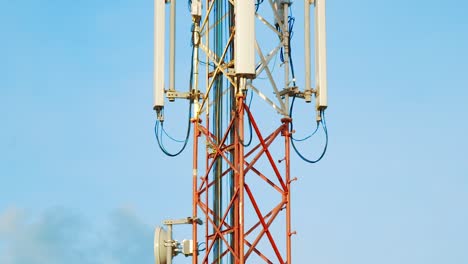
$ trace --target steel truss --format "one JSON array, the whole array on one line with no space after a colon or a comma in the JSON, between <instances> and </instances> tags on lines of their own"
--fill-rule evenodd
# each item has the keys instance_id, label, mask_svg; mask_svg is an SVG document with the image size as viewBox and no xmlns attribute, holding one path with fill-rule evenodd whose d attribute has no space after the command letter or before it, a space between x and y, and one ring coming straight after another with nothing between
<instances>
[{"instance_id":1,"label":"steel truss","mask_svg":"<svg viewBox=\"0 0 468 264\"><path fill-rule=\"evenodd\" d=\"M193 129L193 168L192 172L193 196L192 216L177 222L167 221L169 233L164 245L167 249L167 263L172 264L172 257L181 252L192 257L192 264L231 264L260 263L291 264L291 237L294 233L291 229L291 184L295 179L291 179L290 166L290 149L292 137L292 105L297 97L311 103L312 96L316 97L317 123L321 120L323 112L327 106L326 79L325 0L304 0L305 42L305 87L299 89L296 82L290 44L295 20L290 7L293 1L285 0L250 1L246 0L204 0L203 9L200 0L191 0L192 32L191 40L192 56L189 92L175 91L175 0L164 0L171 3L170 28L170 57L169 90L164 90L164 70L155 71L155 108L159 122L164 121L162 93L170 101L177 99L190 100ZM249 90L263 101L281 117L279 126L268 134L264 134L246 102L246 96ZM312 2L316 7L316 88L310 87L310 6ZM193 240L183 240L183 246L172 238L172 227L173 223L192 224ZM159 44L161 48L155 57L159 63L155 69L160 69L164 64L164 27L158 27ZM243 25L243 18L257 19L254 26L263 30L263 35L253 31L246 32L238 29L250 29L250 27L236 27L236 23ZM155 0L159 14L159 25L165 23L163 0ZM245 144L244 127L247 122L252 133L249 143ZM254 44L245 50L238 50L239 40ZM274 71L279 54L283 73L279 74ZM248 67L235 67L246 64L242 60L246 55ZM254 4L257 8L254 14L251 8ZM204 52L204 63L199 59ZM278 151L278 144L284 150ZM256 64L252 64L255 55ZM204 70L199 64L205 64ZM188 135L182 149L188 141ZM158 239L158 248L162 242ZM269 191L267 196L263 190Z\"/></svg>"},{"instance_id":2,"label":"steel truss","mask_svg":"<svg viewBox=\"0 0 468 264\"><path fill-rule=\"evenodd\" d=\"M291 238L293 234L291 230L291 196L290 189L292 181L290 175L290 139L291 131L289 130L290 118L281 118L281 125L274 131L266 136L262 134L253 115L245 103L244 95L237 96L236 113L230 121L221 141L216 143L216 138L206 127L201 124L199 119L193 119L194 126L193 155L193 217L205 220L204 232L206 236L204 241L198 241L198 227L196 223L193 224L193 237L195 246L201 242L206 242L206 251L200 252L200 256L193 256L193 263L218 263L230 256L234 263L246 263L251 255L255 254L267 263L291 263ZM222 172L222 178L234 172L234 191L228 204L221 216L216 216L210 202L211 191L216 180L213 176L212 170L217 158L221 158L229 166ZM252 187L249 183L250 177L258 177L265 184L276 191L280 201L274 208L265 213L260 203L265 197L255 196ZM243 143L244 119L245 115L250 119L258 144L246 150ZM206 170L198 177L198 161L199 143L202 138L214 149L206 148ZM270 150L272 143L281 139L283 136L285 155L280 161L284 161L280 168ZM286 226L282 237L272 233L270 227L273 222L281 217L285 220ZM266 157L273 171L273 175L267 175L255 166L261 157ZM225 249L217 259L213 259L213 245L221 239ZM263 239L268 240L269 249L264 251L258 244ZM276 239L285 239L287 248L280 248ZM230 144L226 143L230 133L234 133L236 139ZM247 226L245 220L252 217L256 219L254 224ZM249 208L255 211L255 215L244 215ZM234 160L229 159L228 155L234 149ZM228 216L232 213L233 218L227 221ZM273 257L264 252L274 252ZM255 236L251 235L256 232Z\"/></svg>"},{"instance_id":3,"label":"steel truss","mask_svg":"<svg viewBox=\"0 0 468 264\"><path fill-rule=\"evenodd\" d=\"M222 49L215 52L210 46L210 39L214 37L213 29L217 27L221 20L227 21L229 17L228 12L210 25L210 17L216 1L206 0L207 11L201 19L194 22L195 41L194 78L196 83L191 94L201 94L198 90L198 51L205 53L206 87L199 103L198 96L194 96L194 117L192 121L194 129L193 146L193 219L202 219L205 224L201 227L194 222L192 227L193 237L193 252L199 252L192 257L192 264L224 263L230 264L259 263L257 262L291 264L291 193L290 158L290 142L291 138L289 110L289 96L297 94L289 92L292 88L288 61L289 37L288 25L282 21L288 21L288 4L284 4L284 17L280 17L277 4L271 0L267 2L276 21L277 27L256 12L257 19L277 37L278 42L270 52L263 52L258 41L254 45L260 60L256 66L256 76L266 73L269 86L274 95L271 99L264 95L249 79L233 74L233 62L225 59L233 43L235 30L230 31ZM234 105L231 116L221 134L215 135L210 126L210 108L218 102L209 99L217 77L225 78L230 86L223 91L222 96L231 96ZM283 117L279 126L271 134L264 135L245 101L246 90L251 90ZM272 75L272 70L269 64L282 48L284 50L284 83L278 85ZM220 207L213 202L215 191L220 180L230 178L232 186L226 203ZM256 145L247 146L244 141L245 120L251 124ZM272 145L281 145L284 150L283 157L273 157ZM268 188L275 197L267 197L257 192L263 188ZM200 250L201 243L205 243L205 251ZM221 161L222 171L216 170ZM206 118L202 122L202 113L206 113ZM276 228L279 221L281 231ZM199 159L204 153L204 160Z\"/></svg>"}]
</instances>

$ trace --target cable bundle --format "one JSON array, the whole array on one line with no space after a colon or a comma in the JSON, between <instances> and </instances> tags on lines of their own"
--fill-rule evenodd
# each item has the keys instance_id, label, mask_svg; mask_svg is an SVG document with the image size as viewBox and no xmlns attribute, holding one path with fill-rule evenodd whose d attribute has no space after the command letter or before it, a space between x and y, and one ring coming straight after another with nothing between
<instances>
[{"instance_id":1,"label":"cable bundle","mask_svg":"<svg viewBox=\"0 0 468 264\"><path fill-rule=\"evenodd\" d=\"M186 147L188 142L191 129L192 107L192 100L190 100L188 112L188 121L186 135L184 140L178 140L168 134L164 128L164 124L161 120L156 120L155 127L154 126L155 136L159 147L167 156L174 157L180 155L184 151ZM173 141L179 143L183 143L182 148L178 151L174 153L169 152L166 148L163 141L163 135L164 135ZM193 64L191 62L190 78L189 87L192 92L193 74ZM194 55L195 49L192 44L192 56L191 54L192 59L191 61L193 62ZM193 33L193 26L192 28L192 35Z\"/></svg>"},{"instance_id":2,"label":"cable bundle","mask_svg":"<svg viewBox=\"0 0 468 264\"><path fill-rule=\"evenodd\" d=\"M312 133L312 134L302 139L295 139L295 138L291 136L292 140L291 141L293 148L297 155L303 160L309 163L316 163L320 161L324 156L327 150L328 144L328 134L325 117L325 112L321 111L320 115L321 117L321 121L317 122L317 124L316 128ZM295 144L296 140L298 142L307 140L308 139L315 135L320 125L321 125L325 134L325 145L323 150L321 154L317 159L313 160L307 158L301 153L300 153ZM293 98L290 109L290 116L292 119L293 113L294 103L296 98L297 97L293 97ZM293 124L291 121L290 126L290 131L293 131Z\"/></svg>"}]
</instances>

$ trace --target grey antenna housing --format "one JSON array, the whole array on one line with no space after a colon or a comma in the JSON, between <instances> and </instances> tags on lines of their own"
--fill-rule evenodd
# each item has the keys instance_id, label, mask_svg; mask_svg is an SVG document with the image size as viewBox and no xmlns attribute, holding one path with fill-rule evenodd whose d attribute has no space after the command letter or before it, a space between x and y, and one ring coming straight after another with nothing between
<instances>
[{"instance_id":1,"label":"grey antenna housing","mask_svg":"<svg viewBox=\"0 0 468 264\"><path fill-rule=\"evenodd\" d=\"M166 264L167 262L167 250L164 242L168 240L168 232L162 227L157 226L155 230L154 239L154 248L155 264Z\"/></svg>"}]
</instances>

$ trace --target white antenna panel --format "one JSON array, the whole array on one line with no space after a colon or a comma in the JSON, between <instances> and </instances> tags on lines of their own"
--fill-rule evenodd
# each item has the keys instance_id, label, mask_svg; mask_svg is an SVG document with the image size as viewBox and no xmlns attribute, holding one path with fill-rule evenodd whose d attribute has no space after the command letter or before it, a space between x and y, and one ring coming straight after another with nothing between
<instances>
[{"instance_id":1,"label":"white antenna panel","mask_svg":"<svg viewBox=\"0 0 468 264\"><path fill-rule=\"evenodd\" d=\"M164 105L164 97L165 75L165 0L154 0L154 70L154 78L153 82L154 98L154 109L158 108L162 108Z\"/></svg>"},{"instance_id":2,"label":"white antenna panel","mask_svg":"<svg viewBox=\"0 0 468 264\"><path fill-rule=\"evenodd\" d=\"M316 75L317 107L319 109L325 109L328 103L327 100L327 68L326 45L326 20L325 18L326 0L315 0L315 59Z\"/></svg>"},{"instance_id":3,"label":"white antenna panel","mask_svg":"<svg viewBox=\"0 0 468 264\"><path fill-rule=\"evenodd\" d=\"M234 44L235 68L236 75L255 76L255 7L253 1L241 0L235 0L235 22L236 28Z\"/></svg>"}]
</instances>

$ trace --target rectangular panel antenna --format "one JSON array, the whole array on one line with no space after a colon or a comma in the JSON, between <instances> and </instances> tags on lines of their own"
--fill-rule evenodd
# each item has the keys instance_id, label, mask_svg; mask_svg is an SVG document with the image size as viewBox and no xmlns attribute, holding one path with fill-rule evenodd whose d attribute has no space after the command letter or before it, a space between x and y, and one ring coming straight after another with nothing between
<instances>
[{"instance_id":1,"label":"rectangular panel antenna","mask_svg":"<svg viewBox=\"0 0 468 264\"><path fill-rule=\"evenodd\" d=\"M165 72L165 6L165 0L154 0L154 70L153 68L154 73L153 88L154 104L153 109L161 109L164 105Z\"/></svg>"},{"instance_id":2,"label":"rectangular panel antenna","mask_svg":"<svg viewBox=\"0 0 468 264\"><path fill-rule=\"evenodd\" d=\"M310 92L312 88L311 85L311 57L310 30L310 0L304 0L304 49L305 69L304 67L305 73L305 85L304 90L305 92L309 91L308 96L305 97L305 102L310 103L311 101Z\"/></svg>"},{"instance_id":3,"label":"rectangular panel antenna","mask_svg":"<svg viewBox=\"0 0 468 264\"><path fill-rule=\"evenodd\" d=\"M255 8L254 1L239 0L235 2L235 22L236 28L234 44L235 62L235 70L236 74L251 78L255 77Z\"/></svg>"},{"instance_id":4,"label":"rectangular panel antenna","mask_svg":"<svg viewBox=\"0 0 468 264\"><path fill-rule=\"evenodd\" d=\"M316 90L317 108L320 110L327 108L327 69L326 46L326 22L325 18L326 0L315 0L315 56L316 78Z\"/></svg>"}]
</instances>

